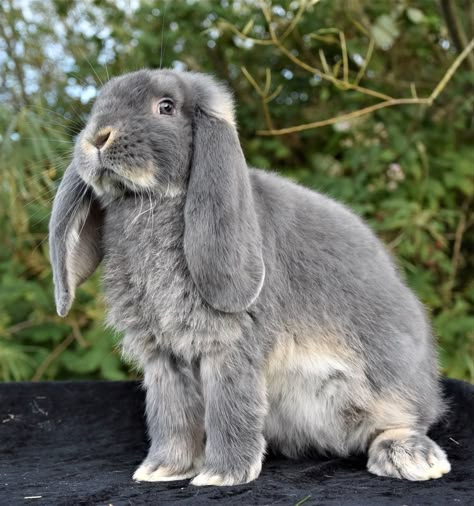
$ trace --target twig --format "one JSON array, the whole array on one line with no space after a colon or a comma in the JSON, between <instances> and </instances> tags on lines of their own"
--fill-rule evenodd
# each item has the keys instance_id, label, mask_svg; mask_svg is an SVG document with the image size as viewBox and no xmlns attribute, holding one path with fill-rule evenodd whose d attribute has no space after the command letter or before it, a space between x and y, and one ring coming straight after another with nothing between
<instances>
[{"instance_id":1,"label":"twig","mask_svg":"<svg viewBox=\"0 0 474 506\"><path fill-rule=\"evenodd\" d=\"M301 3L297 13L281 37L277 36L272 20L271 3L261 2L261 10L268 26L269 39L253 39L231 25L227 24L239 37L249 40L259 44L272 45L297 66L322 79L330 82L339 89L356 91L381 100L380 102L349 113L319 121L280 129L269 127L272 123L270 113L267 107L268 102L269 80L267 69L265 90L264 91L246 69L241 70L262 99L262 105L268 130L256 132L260 135L282 135L330 125L343 121L351 120L371 113L378 110L399 105L420 105L431 106L446 86L460 65L470 54L474 47L474 37L464 48L451 65L428 97L418 97L414 83L411 84L412 98L395 98L386 94L358 85L365 73L372 56L375 44L371 37L364 62L353 83L349 81L349 69L346 39L343 33L339 31L339 38L341 47L343 75L342 80L337 77L337 68L331 72L323 51L318 51L324 71L310 65L296 56L281 43L294 31L308 5L313 3L306 0Z\"/></svg>"},{"instance_id":2,"label":"twig","mask_svg":"<svg viewBox=\"0 0 474 506\"><path fill-rule=\"evenodd\" d=\"M453 254L451 263L452 269L451 275L453 279L455 278L458 266L463 236L466 226L466 217L464 212L462 212L456 231L455 236L455 240L453 250Z\"/></svg>"},{"instance_id":3,"label":"twig","mask_svg":"<svg viewBox=\"0 0 474 506\"><path fill-rule=\"evenodd\" d=\"M27 320L22 322L21 322L14 325L5 329L5 333L10 334L14 334L22 330L29 328L38 324L38 322L36 321L31 320Z\"/></svg>"},{"instance_id":4,"label":"twig","mask_svg":"<svg viewBox=\"0 0 474 506\"><path fill-rule=\"evenodd\" d=\"M372 57L373 52L375 45L375 40L371 37L369 41L369 44L366 55L364 59L364 63L363 64L359 70L357 75L354 81L355 84L359 84L360 81L364 75Z\"/></svg>"},{"instance_id":5,"label":"twig","mask_svg":"<svg viewBox=\"0 0 474 506\"><path fill-rule=\"evenodd\" d=\"M453 0L440 0L441 8L449 32L452 40L458 52L461 52L467 44L467 37L456 11L456 2ZM474 55L469 55L466 60L467 65L471 71L474 71Z\"/></svg>"},{"instance_id":6,"label":"twig","mask_svg":"<svg viewBox=\"0 0 474 506\"><path fill-rule=\"evenodd\" d=\"M350 83L346 83L330 74L326 74L304 62L291 53L281 42L278 38L272 25L271 14L269 7L266 3L262 3L261 10L267 22L270 38L276 48L278 49L290 59L293 63L318 76L322 79L328 80L337 86L340 86L344 89L352 89L387 101L393 97L377 92L373 90Z\"/></svg>"},{"instance_id":7,"label":"twig","mask_svg":"<svg viewBox=\"0 0 474 506\"><path fill-rule=\"evenodd\" d=\"M431 94L430 96L430 100L432 103L443 90L456 71L463 61L469 54L473 50L474 46L474 37L460 54L459 54L443 77Z\"/></svg>"},{"instance_id":8,"label":"twig","mask_svg":"<svg viewBox=\"0 0 474 506\"><path fill-rule=\"evenodd\" d=\"M324 80L330 81L335 85L344 89L358 91L364 94L385 100L393 99L390 96L352 83L346 83L330 74L327 74L301 60L294 55L285 47L278 42L274 45L294 63L302 68Z\"/></svg>"},{"instance_id":9,"label":"twig","mask_svg":"<svg viewBox=\"0 0 474 506\"><path fill-rule=\"evenodd\" d=\"M280 38L281 41L285 40L294 30L299 22L302 16L306 10L308 4L308 0L302 0L299 8L296 14L291 22Z\"/></svg>"},{"instance_id":10,"label":"twig","mask_svg":"<svg viewBox=\"0 0 474 506\"><path fill-rule=\"evenodd\" d=\"M295 506L301 506L308 501L311 497L311 495L309 495L305 497L296 503Z\"/></svg>"},{"instance_id":11,"label":"twig","mask_svg":"<svg viewBox=\"0 0 474 506\"><path fill-rule=\"evenodd\" d=\"M354 90L370 96L384 100L387 100L393 98L388 95L363 87L362 87L355 83L345 82L336 77L329 72L323 72L301 60L291 53L286 47L281 44L279 39L276 36L273 28L269 25L271 39L257 39L249 37L229 23L225 23L234 33L243 39L250 41L256 44L265 45L272 45L274 46L294 63L298 66L319 77L324 80L329 81L338 87L347 90ZM268 13L264 16L267 20L271 18L267 19Z\"/></svg>"},{"instance_id":12,"label":"twig","mask_svg":"<svg viewBox=\"0 0 474 506\"><path fill-rule=\"evenodd\" d=\"M31 381L39 381L47 369L50 365L75 339L74 333L71 333L58 345L54 348L52 352L48 355L35 372L33 376Z\"/></svg>"},{"instance_id":13,"label":"twig","mask_svg":"<svg viewBox=\"0 0 474 506\"><path fill-rule=\"evenodd\" d=\"M278 85L274 92L269 95L265 98L265 102L268 103L270 102L280 94L283 88L283 86L282 85Z\"/></svg>"},{"instance_id":14,"label":"twig","mask_svg":"<svg viewBox=\"0 0 474 506\"><path fill-rule=\"evenodd\" d=\"M261 88L252 76L245 67L241 67L242 72L250 83L254 88L257 93L261 98L262 106L266 124L269 130L273 130L273 124L268 106L268 104L271 100L269 99L275 94L268 95L271 85L271 72L267 67L266 72L266 81L264 89Z\"/></svg>"},{"instance_id":15,"label":"twig","mask_svg":"<svg viewBox=\"0 0 474 506\"><path fill-rule=\"evenodd\" d=\"M243 32L239 30L234 26L230 23L226 21L222 21L220 25L228 28L236 35L241 38L253 43L257 45L273 45L273 41L266 39L258 39L251 37L250 37Z\"/></svg>"},{"instance_id":16,"label":"twig","mask_svg":"<svg viewBox=\"0 0 474 506\"><path fill-rule=\"evenodd\" d=\"M344 83L348 83L349 81L349 74L348 61L347 46L345 36L343 32L339 30L339 35L341 48L343 67L343 79Z\"/></svg>"},{"instance_id":17,"label":"twig","mask_svg":"<svg viewBox=\"0 0 474 506\"><path fill-rule=\"evenodd\" d=\"M297 132L329 125L363 116L384 108L391 107L398 105L422 105L431 106L432 104L444 89L462 62L474 47L474 37L463 51L457 57L448 69L429 97L419 98L391 98L378 103L353 112L324 120L281 129L258 131L258 135L282 135Z\"/></svg>"},{"instance_id":18,"label":"twig","mask_svg":"<svg viewBox=\"0 0 474 506\"><path fill-rule=\"evenodd\" d=\"M323 69L326 74L330 74L330 70L325 56L324 52L322 48L320 48L319 51L318 51L322 66L323 66Z\"/></svg>"},{"instance_id":19,"label":"twig","mask_svg":"<svg viewBox=\"0 0 474 506\"><path fill-rule=\"evenodd\" d=\"M263 130L257 131L257 134L266 136L275 135L282 135L330 125L340 122L354 119L371 113L377 110L398 105L411 105L416 104L429 105L428 99L419 99L408 98L404 99L393 99L378 103L349 113L323 120L314 122L276 130Z\"/></svg>"},{"instance_id":20,"label":"twig","mask_svg":"<svg viewBox=\"0 0 474 506\"><path fill-rule=\"evenodd\" d=\"M464 203L461 210L461 215L456 230L455 235L455 239L453 247L453 252L451 262L451 270L446 292L447 294L447 298L450 300L453 289L458 269L461 251L462 242L464 234L467 228L467 220L466 213L469 208L471 199L469 197Z\"/></svg>"},{"instance_id":21,"label":"twig","mask_svg":"<svg viewBox=\"0 0 474 506\"><path fill-rule=\"evenodd\" d=\"M80 323L75 321L72 324L72 332L74 336L74 337L78 342L81 347L86 348L90 346L90 343L87 342L82 335L81 331L80 330Z\"/></svg>"}]
</instances>

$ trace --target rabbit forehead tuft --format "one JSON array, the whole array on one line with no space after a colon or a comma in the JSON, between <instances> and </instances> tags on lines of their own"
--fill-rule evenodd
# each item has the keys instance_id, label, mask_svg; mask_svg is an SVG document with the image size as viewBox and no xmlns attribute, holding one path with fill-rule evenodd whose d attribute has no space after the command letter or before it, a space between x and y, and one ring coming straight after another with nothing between
<instances>
[{"instance_id":1,"label":"rabbit forehead tuft","mask_svg":"<svg viewBox=\"0 0 474 506\"><path fill-rule=\"evenodd\" d=\"M180 85L187 91L181 90L185 93L184 102L190 105L197 106L210 115L236 126L234 110L234 103L232 93L227 87L212 76L207 74L197 72L185 71L166 70L157 70L153 72L157 83L159 87L168 87Z\"/></svg>"},{"instance_id":2,"label":"rabbit forehead tuft","mask_svg":"<svg viewBox=\"0 0 474 506\"><path fill-rule=\"evenodd\" d=\"M196 105L212 116L230 123L234 127L236 126L235 115L235 107L232 93L225 85L209 75L195 72L183 72L182 74L188 79Z\"/></svg>"}]
</instances>

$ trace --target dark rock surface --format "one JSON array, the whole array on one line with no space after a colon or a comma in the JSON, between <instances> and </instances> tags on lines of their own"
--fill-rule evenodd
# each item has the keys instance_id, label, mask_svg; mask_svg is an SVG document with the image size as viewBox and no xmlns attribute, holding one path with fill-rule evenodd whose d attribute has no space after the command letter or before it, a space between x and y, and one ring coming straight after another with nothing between
<instances>
[{"instance_id":1,"label":"dark rock surface","mask_svg":"<svg viewBox=\"0 0 474 506\"><path fill-rule=\"evenodd\" d=\"M441 479L424 482L411 482L373 476L365 470L365 459L314 458L294 462L278 456L268 456L259 480L247 485L227 488L208 487L198 488L188 485L188 481L165 483L134 483L131 478L134 470L145 456L147 445L143 414L144 408L144 394L137 382L92 382L14 383L0 384L0 506L27 505L159 505L163 504L192 505L303 505L366 505L370 504L423 505L474 505L474 386L454 380L444 380L444 389L451 408L446 418L431 431L431 436L447 451L452 467L451 473Z\"/></svg>"}]
</instances>

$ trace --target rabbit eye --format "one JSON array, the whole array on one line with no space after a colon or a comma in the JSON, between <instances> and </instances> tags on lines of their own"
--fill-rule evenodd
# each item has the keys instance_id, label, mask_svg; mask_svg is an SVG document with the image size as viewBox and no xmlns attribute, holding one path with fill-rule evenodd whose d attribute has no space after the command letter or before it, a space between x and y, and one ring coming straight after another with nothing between
<instances>
[{"instance_id":1,"label":"rabbit eye","mask_svg":"<svg viewBox=\"0 0 474 506\"><path fill-rule=\"evenodd\" d=\"M156 112L161 115L174 115L175 113L175 107L174 102L170 99L163 99L158 103L157 107L157 111Z\"/></svg>"}]
</instances>

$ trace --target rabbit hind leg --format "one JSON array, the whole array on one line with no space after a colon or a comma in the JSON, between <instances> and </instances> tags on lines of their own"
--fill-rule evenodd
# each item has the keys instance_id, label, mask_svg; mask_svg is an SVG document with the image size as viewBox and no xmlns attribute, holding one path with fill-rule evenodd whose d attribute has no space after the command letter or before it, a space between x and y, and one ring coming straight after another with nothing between
<instances>
[{"instance_id":1,"label":"rabbit hind leg","mask_svg":"<svg viewBox=\"0 0 474 506\"><path fill-rule=\"evenodd\" d=\"M450 471L450 464L444 451L424 433L413 429L402 428L400 429L390 429L382 432L372 442L369 449L368 469L371 473L381 476L400 478L416 481L421 481L439 478Z\"/></svg>"}]
</instances>

